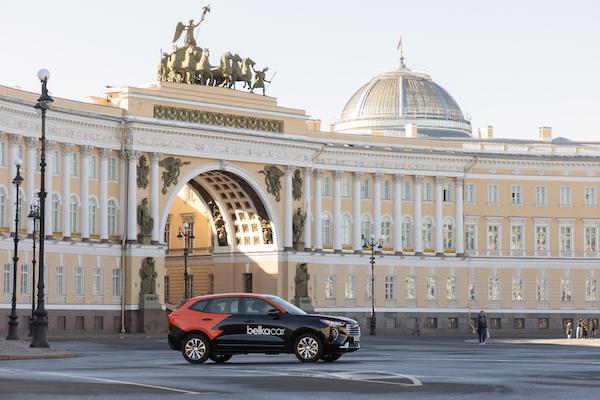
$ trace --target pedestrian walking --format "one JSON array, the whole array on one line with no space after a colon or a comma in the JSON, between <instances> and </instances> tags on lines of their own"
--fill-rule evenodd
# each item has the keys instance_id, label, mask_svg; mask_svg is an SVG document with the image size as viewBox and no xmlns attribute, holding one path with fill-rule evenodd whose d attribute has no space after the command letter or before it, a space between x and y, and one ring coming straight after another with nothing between
<instances>
[{"instance_id":1,"label":"pedestrian walking","mask_svg":"<svg viewBox=\"0 0 600 400\"><path fill-rule=\"evenodd\" d=\"M596 335L597 327L596 321L595 319L591 319L591 338L594 339Z\"/></svg>"},{"instance_id":2,"label":"pedestrian walking","mask_svg":"<svg viewBox=\"0 0 600 400\"><path fill-rule=\"evenodd\" d=\"M421 334L420 329L420 324L418 316L416 319L415 317L415 328L412 333L413 336L417 335L418 336L422 335Z\"/></svg>"},{"instance_id":3,"label":"pedestrian walking","mask_svg":"<svg viewBox=\"0 0 600 400\"><path fill-rule=\"evenodd\" d=\"M477 321L477 330L479 341L479 345L485 345L487 340L488 332L487 319L484 311L482 310L481 310L478 316Z\"/></svg>"},{"instance_id":4,"label":"pedestrian walking","mask_svg":"<svg viewBox=\"0 0 600 400\"><path fill-rule=\"evenodd\" d=\"M571 339L572 335L573 328L573 324L572 321L569 320L566 327L566 333L567 339Z\"/></svg>"},{"instance_id":5,"label":"pedestrian walking","mask_svg":"<svg viewBox=\"0 0 600 400\"><path fill-rule=\"evenodd\" d=\"M576 339L577 339L581 338L582 322L582 321L580 318L577 322L576 327Z\"/></svg>"}]
</instances>

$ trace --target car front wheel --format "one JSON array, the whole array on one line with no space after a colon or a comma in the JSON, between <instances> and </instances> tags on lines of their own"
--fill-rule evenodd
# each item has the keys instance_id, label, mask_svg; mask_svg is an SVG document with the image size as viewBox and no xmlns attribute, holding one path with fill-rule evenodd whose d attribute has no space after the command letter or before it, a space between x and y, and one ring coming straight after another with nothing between
<instances>
[{"instance_id":1,"label":"car front wheel","mask_svg":"<svg viewBox=\"0 0 600 400\"><path fill-rule=\"evenodd\" d=\"M327 354L324 354L321 358L322 361L327 362L333 362L339 359L342 355L343 354L337 353L331 353Z\"/></svg>"},{"instance_id":2,"label":"car front wheel","mask_svg":"<svg viewBox=\"0 0 600 400\"><path fill-rule=\"evenodd\" d=\"M305 362L317 362L321 358L323 351L323 346L321 341L319 337L311 333L304 333L299 335L295 342L294 348L294 352L296 356L300 361Z\"/></svg>"},{"instance_id":3,"label":"car front wheel","mask_svg":"<svg viewBox=\"0 0 600 400\"><path fill-rule=\"evenodd\" d=\"M210 353L210 343L206 336L199 334L191 334L186 337L183 342L182 351L183 356L188 362L193 364L197 364L205 362L208 358Z\"/></svg>"}]
</instances>

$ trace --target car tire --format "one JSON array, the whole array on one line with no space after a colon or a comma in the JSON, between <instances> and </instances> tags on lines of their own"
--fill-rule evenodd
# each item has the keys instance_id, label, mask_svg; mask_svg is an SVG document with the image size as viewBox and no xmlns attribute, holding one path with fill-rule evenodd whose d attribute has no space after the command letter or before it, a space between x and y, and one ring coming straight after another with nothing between
<instances>
[{"instance_id":1,"label":"car tire","mask_svg":"<svg viewBox=\"0 0 600 400\"><path fill-rule=\"evenodd\" d=\"M193 364L197 364L204 363L208 358L210 354L210 342L206 336L202 334L190 334L183 340L181 348L182 354L186 361Z\"/></svg>"},{"instance_id":2,"label":"car tire","mask_svg":"<svg viewBox=\"0 0 600 400\"><path fill-rule=\"evenodd\" d=\"M322 355L321 360L324 362L333 362L339 359L342 355L341 353L330 353Z\"/></svg>"},{"instance_id":3,"label":"car tire","mask_svg":"<svg viewBox=\"0 0 600 400\"><path fill-rule=\"evenodd\" d=\"M310 333L301 333L296 339L294 343L294 353L298 359L302 362L317 362L321 357L323 353L323 345L321 339L317 335Z\"/></svg>"},{"instance_id":4,"label":"car tire","mask_svg":"<svg viewBox=\"0 0 600 400\"><path fill-rule=\"evenodd\" d=\"M228 361L232 358L232 355L222 354L213 354L209 356L210 359L216 363L224 363Z\"/></svg>"}]
</instances>

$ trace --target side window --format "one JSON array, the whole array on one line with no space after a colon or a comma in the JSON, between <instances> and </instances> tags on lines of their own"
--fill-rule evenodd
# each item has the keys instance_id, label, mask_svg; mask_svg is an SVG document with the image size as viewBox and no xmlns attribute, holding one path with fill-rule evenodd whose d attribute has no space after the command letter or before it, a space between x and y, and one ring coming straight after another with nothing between
<instances>
[{"instance_id":1,"label":"side window","mask_svg":"<svg viewBox=\"0 0 600 400\"><path fill-rule=\"evenodd\" d=\"M198 301L189 307L189 309L200 312L205 312L206 309L209 302L208 300L201 300L199 301Z\"/></svg>"},{"instance_id":2,"label":"side window","mask_svg":"<svg viewBox=\"0 0 600 400\"><path fill-rule=\"evenodd\" d=\"M208 308L208 312L212 313L231 314L238 314L240 310L240 298L232 297L225 297L223 298L218 298L212 299Z\"/></svg>"},{"instance_id":3,"label":"side window","mask_svg":"<svg viewBox=\"0 0 600 400\"><path fill-rule=\"evenodd\" d=\"M275 307L263 300L255 298L245 298L245 314L254 315L267 315L269 310L275 308Z\"/></svg>"}]
</instances>

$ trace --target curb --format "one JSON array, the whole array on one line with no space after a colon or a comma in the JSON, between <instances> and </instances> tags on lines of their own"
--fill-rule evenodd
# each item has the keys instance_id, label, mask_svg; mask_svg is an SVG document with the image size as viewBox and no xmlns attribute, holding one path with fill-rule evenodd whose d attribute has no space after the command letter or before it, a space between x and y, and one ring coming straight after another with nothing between
<instances>
[{"instance_id":1,"label":"curb","mask_svg":"<svg viewBox=\"0 0 600 400\"><path fill-rule=\"evenodd\" d=\"M20 354L0 355L0 361L22 360L45 359L53 359L70 358L78 356L78 354L74 352L63 351L61 352L52 353L46 354Z\"/></svg>"}]
</instances>

